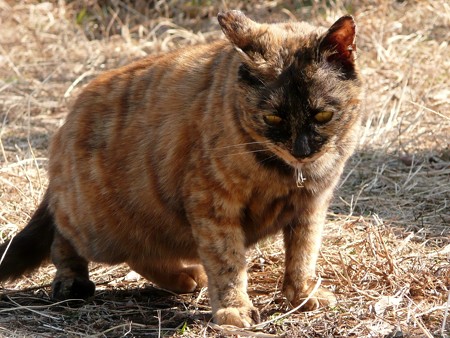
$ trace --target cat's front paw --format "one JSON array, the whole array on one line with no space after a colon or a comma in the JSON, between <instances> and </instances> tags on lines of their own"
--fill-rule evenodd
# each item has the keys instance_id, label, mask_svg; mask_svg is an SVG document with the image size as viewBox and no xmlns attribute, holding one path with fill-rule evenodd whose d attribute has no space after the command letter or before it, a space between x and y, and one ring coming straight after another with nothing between
<instances>
[{"instance_id":1,"label":"cat's front paw","mask_svg":"<svg viewBox=\"0 0 450 338\"><path fill-rule=\"evenodd\" d=\"M223 325L233 325L237 327L249 327L260 322L260 318L259 311L255 307L251 306L246 306L244 307L230 307L219 309L214 315L214 320L216 324Z\"/></svg>"},{"instance_id":2,"label":"cat's front paw","mask_svg":"<svg viewBox=\"0 0 450 338\"><path fill-rule=\"evenodd\" d=\"M57 278L53 281L52 288L52 298L57 300L74 299L86 299L94 295L95 289L95 284L88 279L77 277L73 278Z\"/></svg>"},{"instance_id":3,"label":"cat's front paw","mask_svg":"<svg viewBox=\"0 0 450 338\"><path fill-rule=\"evenodd\" d=\"M334 306L337 302L335 295L330 291L320 286L308 300L300 309L302 311L310 311L315 310L321 307L330 306ZM292 306L295 307L299 306L310 294L314 288L315 283L308 283L308 285L299 290L295 287L290 285L285 285L283 288L283 292L285 296Z\"/></svg>"}]
</instances>

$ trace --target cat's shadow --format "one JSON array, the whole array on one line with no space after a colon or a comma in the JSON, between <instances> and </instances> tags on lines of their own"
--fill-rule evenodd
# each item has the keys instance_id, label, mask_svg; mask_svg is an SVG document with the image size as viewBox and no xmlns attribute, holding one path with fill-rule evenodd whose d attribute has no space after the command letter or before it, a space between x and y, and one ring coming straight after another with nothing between
<instances>
[{"instance_id":1,"label":"cat's shadow","mask_svg":"<svg viewBox=\"0 0 450 338\"><path fill-rule=\"evenodd\" d=\"M93 297L86 300L80 300L54 301L49 296L49 288L38 289L34 292L24 290L17 292L6 291L0 295L0 311L12 311L40 313L43 317L50 318L58 317L72 324L101 319L106 323L101 323L101 327L107 323L114 324L128 322L149 327L178 329L185 325L201 322L207 323L211 321L212 315L207 299L201 295L201 291L190 294L184 294L176 295L150 285L143 287L116 289L97 289Z\"/></svg>"},{"instance_id":2,"label":"cat's shadow","mask_svg":"<svg viewBox=\"0 0 450 338\"><path fill-rule=\"evenodd\" d=\"M205 290L197 291L190 294L175 294L145 283L145 286L136 286L125 288L103 288L99 284L93 296L86 300L77 300L57 301L50 298L50 285L40 288L32 288L18 292L5 290L0 293L0 311L14 311L25 314L31 312L40 316L35 316L34 320L39 323L45 322L52 325L56 322L61 321L68 326L83 326L87 324L96 326L97 332L126 323L132 323L145 330L151 329L171 331L179 330L192 325L204 326L212 321L212 313ZM266 309L261 311L261 320L278 311L275 309Z\"/></svg>"}]
</instances>

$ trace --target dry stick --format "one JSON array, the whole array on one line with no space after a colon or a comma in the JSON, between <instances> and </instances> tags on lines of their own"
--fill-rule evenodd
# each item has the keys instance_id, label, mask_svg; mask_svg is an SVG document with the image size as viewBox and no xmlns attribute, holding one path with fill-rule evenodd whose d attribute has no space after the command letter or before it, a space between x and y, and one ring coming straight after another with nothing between
<instances>
[{"instance_id":1,"label":"dry stick","mask_svg":"<svg viewBox=\"0 0 450 338\"><path fill-rule=\"evenodd\" d=\"M49 307L51 305L45 306L22 306L16 302L12 299L8 297L9 300L17 306L16 308L0 310L0 312L8 312L8 310L16 310L25 309L29 311L54 320L59 320L60 318L49 315L35 310L32 308L40 308L45 309Z\"/></svg>"},{"instance_id":2,"label":"dry stick","mask_svg":"<svg viewBox=\"0 0 450 338\"><path fill-rule=\"evenodd\" d=\"M450 244L448 245L447 245L443 248L438 251L437 251L427 254L428 257L432 257L440 255L445 255L450 254Z\"/></svg>"},{"instance_id":3,"label":"dry stick","mask_svg":"<svg viewBox=\"0 0 450 338\"><path fill-rule=\"evenodd\" d=\"M14 236L8 243L6 248L0 260L0 265L1 265L12 242L14 238Z\"/></svg>"},{"instance_id":4,"label":"dry stick","mask_svg":"<svg viewBox=\"0 0 450 338\"><path fill-rule=\"evenodd\" d=\"M157 310L158 324L158 338L161 336L161 310Z\"/></svg>"},{"instance_id":5,"label":"dry stick","mask_svg":"<svg viewBox=\"0 0 450 338\"><path fill-rule=\"evenodd\" d=\"M427 107L415 102L411 101L409 101L410 103L419 107L435 114L445 119L450 120L450 117L446 116L441 113Z\"/></svg>"},{"instance_id":6,"label":"dry stick","mask_svg":"<svg viewBox=\"0 0 450 338\"><path fill-rule=\"evenodd\" d=\"M430 313L432 313L436 311L444 310L448 309L448 304L443 304L445 305L437 306L436 306L422 312L416 314L416 317L421 317Z\"/></svg>"},{"instance_id":7,"label":"dry stick","mask_svg":"<svg viewBox=\"0 0 450 338\"><path fill-rule=\"evenodd\" d=\"M231 325L219 325L212 323L208 323L208 326L215 330L220 331L227 335L236 335L239 337L247 337L268 338L280 338L284 336L282 335L276 335L259 332L247 331L247 329L239 328L235 327Z\"/></svg>"},{"instance_id":8,"label":"dry stick","mask_svg":"<svg viewBox=\"0 0 450 338\"><path fill-rule=\"evenodd\" d=\"M129 323L121 324L110 328L97 334L90 336L93 337L100 337L105 336L106 333L125 327L129 327L134 326L140 328L146 328L148 329L146 325L131 322ZM153 332L153 329L149 329L152 330Z\"/></svg>"},{"instance_id":9,"label":"dry stick","mask_svg":"<svg viewBox=\"0 0 450 338\"><path fill-rule=\"evenodd\" d=\"M48 284L43 284L35 286L25 288L18 290L4 289L2 295L12 295L20 293L28 293L26 292L37 290L46 288L51 286L53 284L51 283L46 283Z\"/></svg>"},{"instance_id":10,"label":"dry stick","mask_svg":"<svg viewBox=\"0 0 450 338\"><path fill-rule=\"evenodd\" d=\"M377 236L378 234L379 241L385 253L385 258L387 259L391 274L394 274L395 270L395 263L392 258L390 254L388 248L387 250L386 244L379 230L376 233Z\"/></svg>"},{"instance_id":11,"label":"dry stick","mask_svg":"<svg viewBox=\"0 0 450 338\"><path fill-rule=\"evenodd\" d=\"M351 278L348 273L347 266L344 261L341 253L340 251L338 252L340 259L340 263L342 264L342 268L344 272L344 275L340 274L346 281L348 285L349 286L356 292L370 299L374 300L378 300L380 298L371 295L366 292L362 290L361 290L354 285ZM357 264L360 265L363 264L355 260L350 256L348 257L352 260Z\"/></svg>"},{"instance_id":12,"label":"dry stick","mask_svg":"<svg viewBox=\"0 0 450 338\"><path fill-rule=\"evenodd\" d=\"M0 168L0 172L2 172L7 173L9 169L12 169L16 167L22 167L23 164L26 164L30 162L41 161L47 161L48 159L49 158L41 157L37 157L33 158L30 158L21 160L17 160L17 161L13 163L9 163L2 168Z\"/></svg>"},{"instance_id":13,"label":"dry stick","mask_svg":"<svg viewBox=\"0 0 450 338\"><path fill-rule=\"evenodd\" d=\"M278 321L290 315L298 310L310 300L311 298L319 288L321 284L322 278L319 276L317 281L313 289L308 295L306 299L300 304L296 307L285 313L270 320L254 325L247 329L251 329L262 328L268 324L269 324L273 322Z\"/></svg>"},{"instance_id":14,"label":"dry stick","mask_svg":"<svg viewBox=\"0 0 450 338\"><path fill-rule=\"evenodd\" d=\"M32 157L33 163L35 166L38 178L39 187L41 190L42 192L43 184L39 168L36 157L33 150L30 140L28 138L28 144L30 152Z\"/></svg>"},{"instance_id":15,"label":"dry stick","mask_svg":"<svg viewBox=\"0 0 450 338\"><path fill-rule=\"evenodd\" d=\"M13 188L23 197L25 198L29 197L19 188L11 182L10 181L5 179L2 177L0 177L0 181Z\"/></svg>"},{"instance_id":16,"label":"dry stick","mask_svg":"<svg viewBox=\"0 0 450 338\"><path fill-rule=\"evenodd\" d=\"M433 336L429 331L424 325L421 320L414 315L412 317L414 321L423 332L427 338L433 338Z\"/></svg>"},{"instance_id":17,"label":"dry stick","mask_svg":"<svg viewBox=\"0 0 450 338\"><path fill-rule=\"evenodd\" d=\"M131 332L132 328L132 323L130 320L129 327L128 331L124 334L122 335L125 337Z\"/></svg>"},{"instance_id":18,"label":"dry stick","mask_svg":"<svg viewBox=\"0 0 450 338\"><path fill-rule=\"evenodd\" d=\"M203 297L207 290L207 289L208 288L204 287L200 289L198 296L197 296L195 301L194 304L196 304L197 307L200 300L202 296Z\"/></svg>"},{"instance_id":19,"label":"dry stick","mask_svg":"<svg viewBox=\"0 0 450 338\"><path fill-rule=\"evenodd\" d=\"M338 253L340 260L341 266L342 264L342 269L344 273L345 280L346 280L348 285L351 286L352 286L352 281L348 273L347 267L344 261L343 257L341 253L341 251L338 252Z\"/></svg>"},{"instance_id":20,"label":"dry stick","mask_svg":"<svg viewBox=\"0 0 450 338\"><path fill-rule=\"evenodd\" d=\"M16 74L19 78L21 78L23 77L18 68L11 59L9 55L0 43L0 51L4 59L8 63L11 68Z\"/></svg>"},{"instance_id":21,"label":"dry stick","mask_svg":"<svg viewBox=\"0 0 450 338\"><path fill-rule=\"evenodd\" d=\"M339 282L341 279L345 279L348 284L348 278L347 280L348 274L347 277L343 275L335 268L333 263L328 260L322 253L321 251L320 254L320 255L323 260L328 264L333 271L335 275L339 278ZM342 257L341 258L342 260Z\"/></svg>"},{"instance_id":22,"label":"dry stick","mask_svg":"<svg viewBox=\"0 0 450 338\"><path fill-rule=\"evenodd\" d=\"M68 299L60 301L46 305L37 305L23 306L19 304L13 300L9 297L8 298L9 300L15 304L19 307L2 309L1 308L0 313L7 312L12 312L18 310L24 309L41 314L42 313L36 312L38 311L33 311L33 309L45 309L59 305L65 303L73 301L80 301L80 299ZM52 317L50 318L58 319L60 318L57 318Z\"/></svg>"},{"instance_id":23,"label":"dry stick","mask_svg":"<svg viewBox=\"0 0 450 338\"><path fill-rule=\"evenodd\" d=\"M64 327L63 328L52 325L47 324L43 324L42 326L48 328L61 332L63 332L66 334L63 336L77 337L81 337L85 336L87 337L91 337L93 336L85 335L84 335L79 332L73 331Z\"/></svg>"},{"instance_id":24,"label":"dry stick","mask_svg":"<svg viewBox=\"0 0 450 338\"><path fill-rule=\"evenodd\" d=\"M3 143L1 139L1 132L0 134L0 151L4 159L4 163L7 164L8 164L8 161L6 153L4 148Z\"/></svg>"},{"instance_id":25,"label":"dry stick","mask_svg":"<svg viewBox=\"0 0 450 338\"><path fill-rule=\"evenodd\" d=\"M348 179L353 173L357 167L361 164L362 160L363 159L359 159L358 161L347 174L344 179L342 179L340 183L338 189L342 187Z\"/></svg>"},{"instance_id":26,"label":"dry stick","mask_svg":"<svg viewBox=\"0 0 450 338\"><path fill-rule=\"evenodd\" d=\"M76 87L78 83L82 81L84 78L93 74L94 74L94 72L91 68L91 70L89 70L80 75L69 87L66 91L63 96L65 98L69 97L74 88Z\"/></svg>"},{"instance_id":27,"label":"dry stick","mask_svg":"<svg viewBox=\"0 0 450 338\"><path fill-rule=\"evenodd\" d=\"M444 336L444 332L446 325L446 323L448 316L450 304L450 289L448 292L448 297L446 306L443 318L443 321L441 329L441 334L443 338Z\"/></svg>"},{"instance_id":28,"label":"dry stick","mask_svg":"<svg viewBox=\"0 0 450 338\"><path fill-rule=\"evenodd\" d=\"M0 130L0 150L3 156L5 162L3 163L8 164L8 161L6 153L4 148L3 143L1 139L3 133L4 127L6 124L7 119L9 110L4 114L4 116L3 121Z\"/></svg>"}]
</instances>

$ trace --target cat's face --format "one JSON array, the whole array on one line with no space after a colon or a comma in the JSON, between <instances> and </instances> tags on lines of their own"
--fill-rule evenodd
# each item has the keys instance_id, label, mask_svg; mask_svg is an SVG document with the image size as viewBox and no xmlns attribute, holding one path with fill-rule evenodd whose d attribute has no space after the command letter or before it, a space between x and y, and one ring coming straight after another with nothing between
<instances>
[{"instance_id":1,"label":"cat's face","mask_svg":"<svg viewBox=\"0 0 450 338\"><path fill-rule=\"evenodd\" d=\"M340 148L344 146L346 133L359 118L357 110L360 84L354 62L355 54L355 26L352 17L342 17L327 32L302 23L275 25L259 25L238 13L235 18L232 32L227 31L228 26L222 20L221 24L225 33L241 53L243 61L238 71L238 80L240 91L239 105L241 110L240 121L252 138L285 162L295 168L300 168L303 164L317 160L324 154L339 153Z\"/></svg>"}]
</instances>

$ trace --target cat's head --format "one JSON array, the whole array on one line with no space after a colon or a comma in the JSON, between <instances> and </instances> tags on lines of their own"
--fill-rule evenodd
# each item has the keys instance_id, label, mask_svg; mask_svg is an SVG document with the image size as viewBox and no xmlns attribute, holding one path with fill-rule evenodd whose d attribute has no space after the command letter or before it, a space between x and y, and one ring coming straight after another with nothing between
<instances>
[{"instance_id":1,"label":"cat's head","mask_svg":"<svg viewBox=\"0 0 450 338\"><path fill-rule=\"evenodd\" d=\"M251 137L292 167L298 168L324 157L346 157L353 151L355 130L360 120L358 108L360 91L360 81L356 67L355 22L351 16L344 16L334 23L328 30L300 22L273 24L260 24L253 21L237 10L219 14L218 19L223 31L240 56L240 62L237 72L239 94L236 100L236 110L239 115L239 122ZM260 156L265 156L260 152L254 152Z\"/></svg>"}]
</instances>

